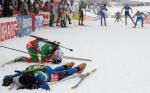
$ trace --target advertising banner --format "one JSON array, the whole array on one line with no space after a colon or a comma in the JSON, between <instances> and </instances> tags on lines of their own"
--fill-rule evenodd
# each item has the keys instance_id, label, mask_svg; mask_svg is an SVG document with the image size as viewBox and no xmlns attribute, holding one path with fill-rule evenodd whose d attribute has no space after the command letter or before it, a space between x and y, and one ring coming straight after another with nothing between
<instances>
[{"instance_id":1,"label":"advertising banner","mask_svg":"<svg viewBox=\"0 0 150 93\"><path fill-rule=\"evenodd\" d=\"M0 42L14 37L16 36L16 33L18 30L17 22L15 21L11 21L9 22L0 22Z\"/></svg>"},{"instance_id":2,"label":"advertising banner","mask_svg":"<svg viewBox=\"0 0 150 93\"><path fill-rule=\"evenodd\" d=\"M146 17L144 20L145 22L143 23L148 24L150 24L150 16Z\"/></svg>"},{"instance_id":3,"label":"advertising banner","mask_svg":"<svg viewBox=\"0 0 150 93\"><path fill-rule=\"evenodd\" d=\"M32 21L31 16L18 16L17 19L19 30L17 33L17 36L21 37L27 35L29 35L32 31Z\"/></svg>"},{"instance_id":4,"label":"advertising banner","mask_svg":"<svg viewBox=\"0 0 150 93\"><path fill-rule=\"evenodd\" d=\"M32 31L34 31L41 28L43 25L43 15L41 14L37 14L39 15L32 15Z\"/></svg>"},{"instance_id":5,"label":"advertising banner","mask_svg":"<svg viewBox=\"0 0 150 93\"><path fill-rule=\"evenodd\" d=\"M48 26L49 25L50 15L48 12L41 12L41 13L43 16L43 24L42 22L43 26Z\"/></svg>"}]
</instances>

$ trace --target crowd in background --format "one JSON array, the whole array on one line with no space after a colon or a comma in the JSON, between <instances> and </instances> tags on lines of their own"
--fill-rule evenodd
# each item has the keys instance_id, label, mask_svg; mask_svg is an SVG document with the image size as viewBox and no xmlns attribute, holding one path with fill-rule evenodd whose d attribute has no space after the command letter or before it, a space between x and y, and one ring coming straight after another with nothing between
<instances>
[{"instance_id":1,"label":"crowd in background","mask_svg":"<svg viewBox=\"0 0 150 93\"><path fill-rule=\"evenodd\" d=\"M33 0L35 1L27 0L1 0L0 3L0 9L1 17L10 17L15 15L13 14L16 14L22 16L36 14L38 14L43 11L45 12L49 12L50 16L49 26L53 26L54 19L57 15L56 26L58 26L59 25L63 27L66 27L66 23L68 20L69 24L71 24L71 20L70 15L72 11L72 5L73 7L74 0L48 0L45 2L42 1L44 0ZM87 8L86 7L86 3L83 1L81 1L78 7L79 19L79 25L83 25L83 9ZM16 12L18 13L13 13Z\"/></svg>"},{"instance_id":2,"label":"crowd in background","mask_svg":"<svg viewBox=\"0 0 150 93\"><path fill-rule=\"evenodd\" d=\"M34 2L31 2L31 0L17 0L17 2L13 2L16 0L1 0L0 3L0 8L2 17L9 17L13 16L14 10L16 13L17 11L19 15L28 15L32 14L33 11L34 14L38 14L40 10L41 11L43 7L43 2L40 0L34 0Z\"/></svg>"}]
</instances>

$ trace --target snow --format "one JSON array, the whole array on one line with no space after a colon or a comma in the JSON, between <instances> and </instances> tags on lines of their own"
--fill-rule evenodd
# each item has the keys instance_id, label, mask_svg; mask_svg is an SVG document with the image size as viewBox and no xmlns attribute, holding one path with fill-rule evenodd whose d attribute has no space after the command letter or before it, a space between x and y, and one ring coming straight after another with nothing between
<instances>
[{"instance_id":1,"label":"snow","mask_svg":"<svg viewBox=\"0 0 150 93\"><path fill-rule=\"evenodd\" d=\"M130 0L133 1L144 2L150 2L150 0Z\"/></svg>"},{"instance_id":2,"label":"snow","mask_svg":"<svg viewBox=\"0 0 150 93\"><path fill-rule=\"evenodd\" d=\"M72 25L67 28L61 28L57 27L51 28L43 28L33 33L35 35L43 37L53 41L53 40L60 41L62 45L74 49L74 52L71 52L64 49L65 55L79 57L92 59L92 62L87 62L87 67L84 72L85 73L97 67L97 71L90 76L83 82L81 84L78 88L74 90L70 88L80 79L78 78L74 79L55 84L50 85L51 91L46 91L42 89L28 90L16 90L14 89L10 90L6 87L0 86L0 93L58 93L149 93L150 91L150 72L149 74L150 68L150 41L149 43L150 38L149 33L150 26L148 23L144 28L138 27L133 29L131 23L127 26L123 23L113 23L115 19L111 19L107 18L108 22L109 22L107 27L101 27L99 21L86 21L86 26L77 26L78 22L74 21ZM0 45L4 45L13 48L18 49L23 51L27 51L26 46L27 42L34 39L28 36L25 36L21 38L15 38L0 43ZM22 70L33 63L25 63L21 62L14 64L5 66L0 68L0 84L2 84L2 80L5 75L12 74L14 73L14 70ZM21 56L27 56L29 55L18 52L2 48L0 48L0 65L16 57ZM64 60L60 65L61 65L74 60ZM77 65L85 61L75 61ZM56 67L58 65L51 65L52 67ZM49 65L51 64L46 64Z\"/></svg>"}]
</instances>

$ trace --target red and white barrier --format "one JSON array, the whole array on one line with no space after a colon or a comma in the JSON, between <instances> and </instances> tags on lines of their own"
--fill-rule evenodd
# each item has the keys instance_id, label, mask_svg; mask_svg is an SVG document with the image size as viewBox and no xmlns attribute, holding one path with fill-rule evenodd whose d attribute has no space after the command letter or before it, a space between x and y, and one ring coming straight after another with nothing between
<instances>
[{"instance_id":1,"label":"red and white barrier","mask_svg":"<svg viewBox=\"0 0 150 93\"><path fill-rule=\"evenodd\" d=\"M50 16L49 12L41 12L40 14L44 15L43 16L43 26L48 26L49 24Z\"/></svg>"},{"instance_id":2,"label":"red and white barrier","mask_svg":"<svg viewBox=\"0 0 150 93\"><path fill-rule=\"evenodd\" d=\"M35 14L37 15L32 15L32 29L33 33L35 30L40 28L43 24L40 23L43 21L43 15L41 14Z\"/></svg>"},{"instance_id":3,"label":"red and white barrier","mask_svg":"<svg viewBox=\"0 0 150 93\"><path fill-rule=\"evenodd\" d=\"M0 25L0 42L14 37L16 36L16 32L18 31L18 27L16 18L14 17L10 18L1 18Z\"/></svg>"},{"instance_id":4,"label":"red and white barrier","mask_svg":"<svg viewBox=\"0 0 150 93\"><path fill-rule=\"evenodd\" d=\"M150 16L146 17L144 20L145 22L143 23L148 24L150 24Z\"/></svg>"}]
</instances>

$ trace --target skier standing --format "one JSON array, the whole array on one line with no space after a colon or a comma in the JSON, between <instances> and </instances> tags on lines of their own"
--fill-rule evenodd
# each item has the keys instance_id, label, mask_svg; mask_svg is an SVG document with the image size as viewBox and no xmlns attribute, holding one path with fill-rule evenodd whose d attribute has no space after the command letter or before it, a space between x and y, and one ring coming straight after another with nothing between
<instances>
[{"instance_id":1,"label":"skier standing","mask_svg":"<svg viewBox=\"0 0 150 93\"><path fill-rule=\"evenodd\" d=\"M121 13L118 11L119 12L115 13L115 22L119 22L119 20L123 23L122 19L121 18Z\"/></svg>"},{"instance_id":2,"label":"skier standing","mask_svg":"<svg viewBox=\"0 0 150 93\"><path fill-rule=\"evenodd\" d=\"M141 21L141 27L145 27L143 26L144 22L144 17L143 16L147 17L146 16L143 12L141 12L137 11L135 15L134 14L133 19L136 15L137 16L135 26L132 28L136 28L138 20L139 21Z\"/></svg>"},{"instance_id":3,"label":"skier standing","mask_svg":"<svg viewBox=\"0 0 150 93\"><path fill-rule=\"evenodd\" d=\"M135 23L130 14L129 10L131 10L132 14L133 13L132 9L129 5L125 5L122 9L121 14L122 12L125 8L125 23L127 26L127 17L129 17L132 21L134 25Z\"/></svg>"},{"instance_id":4,"label":"skier standing","mask_svg":"<svg viewBox=\"0 0 150 93\"><path fill-rule=\"evenodd\" d=\"M103 25L103 21L104 19L104 23L106 27L106 10L107 12L106 4L105 4L101 7L100 12L101 22L101 26Z\"/></svg>"}]
</instances>

